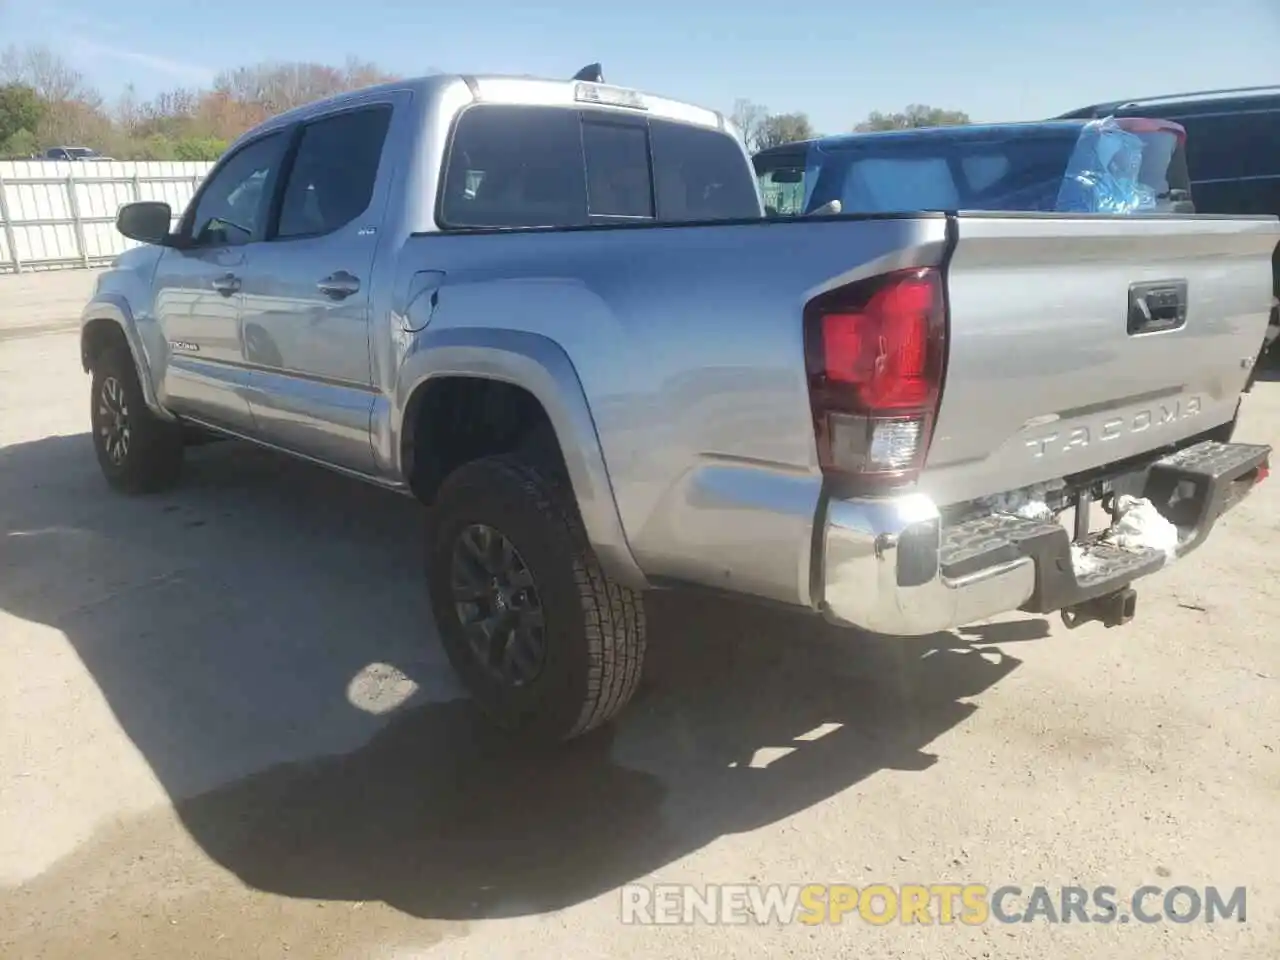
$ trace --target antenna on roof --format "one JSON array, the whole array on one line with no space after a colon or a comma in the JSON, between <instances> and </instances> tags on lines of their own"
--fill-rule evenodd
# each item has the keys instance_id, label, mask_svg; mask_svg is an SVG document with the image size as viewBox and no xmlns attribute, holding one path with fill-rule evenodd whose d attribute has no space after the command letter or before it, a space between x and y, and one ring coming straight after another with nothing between
<instances>
[{"instance_id":1,"label":"antenna on roof","mask_svg":"<svg viewBox=\"0 0 1280 960\"><path fill-rule=\"evenodd\" d=\"M597 62L588 65L584 67L573 76L572 80L577 81L600 83L604 82L601 63Z\"/></svg>"}]
</instances>

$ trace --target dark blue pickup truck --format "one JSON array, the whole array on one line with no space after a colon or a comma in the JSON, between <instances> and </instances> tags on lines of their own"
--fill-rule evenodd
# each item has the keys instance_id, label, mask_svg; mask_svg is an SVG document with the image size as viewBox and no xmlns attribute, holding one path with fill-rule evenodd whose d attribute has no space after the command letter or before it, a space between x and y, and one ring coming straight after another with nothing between
<instances>
[{"instance_id":1,"label":"dark blue pickup truck","mask_svg":"<svg viewBox=\"0 0 1280 960\"><path fill-rule=\"evenodd\" d=\"M758 152L753 160L767 210L771 216L805 216L837 201L845 214L891 213L922 210L1000 210L1096 212L1193 212L1185 155L1185 131L1174 122L1141 118L1089 120L1080 119L942 127L831 136L788 144Z\"/></svg>"},{"instance_id":2,"label":"dark blue pickup truck","mask_svg":"<svg viewBox=\"0 0 1280 960\"><path fill-rule=\"evenodd\" d=\"M1143 101L1086 108L1065 117L1045 121L940 127L830 136L786 144L759 152L752 158L768 215L791 218L825 211L849 214L884 214L923 210L1150 213L1280 213L1273 199L1280 176L1246 178L1252 194L1235 181L1227 183L1207 161L1221 155L1222 132L1208 124L1179 100L1178 109L1161 111L1156 104ZM1273 308L1272 320L1246 389L1251 389L1268 348L1280 338L1280 310ZM1268 102L1276 112L1247 111L1250 120L1280 118L1280 95ZM1255 143L1246 154L1254 158L1272 155ZM1275 256L1276 292L1280 295L1280 248ZM1196 163L1189 171L1188 151ZM1188 129L1195 138L1188 149Z\"/></svg>"}]
</instances>

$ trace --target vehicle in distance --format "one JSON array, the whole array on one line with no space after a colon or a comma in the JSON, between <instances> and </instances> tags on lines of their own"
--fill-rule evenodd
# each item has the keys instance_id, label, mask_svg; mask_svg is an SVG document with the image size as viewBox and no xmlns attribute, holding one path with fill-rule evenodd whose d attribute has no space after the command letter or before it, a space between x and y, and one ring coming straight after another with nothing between
<instances>
[{"instance_id":1,"label":"vehicle in distance","mask_svg":"<svg viewBox=\"0 0 1280 960\"><path fill-rule=\"evenodd\" d=\"M1267 470L1268 447L1229 443L1248 355L1266 320L1276 219L918 213L767 220L747 152L717 112L596 82L440 75L352 92L284 114L243 136L213 168L175 227L165 203L131 203L118 214L120 232L138 242L101 279L83 314L82 363L92 373L91 420L97 458L110 485L128 492L161 490L177 480L190 428L242 438L419 498L425 510L426 579L442 644L479 704L503 726L555 739L581 734L616 714L637 687L645 649L644 591L689 584L776 602L881 634L924 635L1017 609L1125 619L1132 582L1167 562L1158 549L1128 549L993 505L992 497L1052 485L1051 512L1093 495L1143 491L1179 526L1178 554L1191 550Z\"/></svg>"},{"instance_id":2,"label":"vehicle in distance","mask_svg":"<svg viewBox=\"0 0 1280 960\"><path fill-rule=\"evenodd\" d=\"M1271 86L1176 94L1098 104L1075 110L1063 116L1088 119L1103 116L1125 118L1138 115L1168 119L1187 129L1189 138L1187 166L1198 209L1207 213L1280 215L1280 87ZM1276 351L1274 344L1280 337L1280 247L1273 258L1273 293L1276 297L1262 350Z\"/></svg>"},{"instance_id":3,"label":"vehicle in distance","mask_svg":"<svg viewBox=\"0 0 1280 960\"><path fill-rule=\"evenodd\" d=\"M1069 177L1081 146L1090 146L1089 135L1095 132L1086 120L966 125L838 135L794 142L762 150L752 158L769 216L807 215L836 200L844 214L882 214L923 210L1022 211L1051 212L1062 209L1062 200L1076 200ZM1154 212L1194 213L1185 157L1185 131L1168 121L1131 117L1117 123L1137 144L1133 179L1150 193Z\"/></svg>"},{"instance_id":4,"label":"vehicle in distance","mask_svg":"<svg viewBox=\"0 0 1280 960\"><path fill-rule=\"evenodd\" d=\"M59 146L45 149L43 159L51 161L108 161L113 158L104 156L91 148L72 146Z\"/></svg>"}]
</instances>

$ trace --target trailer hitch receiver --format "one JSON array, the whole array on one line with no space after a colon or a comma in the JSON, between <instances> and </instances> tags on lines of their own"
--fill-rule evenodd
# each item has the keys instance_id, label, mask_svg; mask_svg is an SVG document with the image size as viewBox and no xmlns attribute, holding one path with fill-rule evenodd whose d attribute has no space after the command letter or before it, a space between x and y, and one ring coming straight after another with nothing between
<instances>
[{"instance_id":1,"label":"trailer hitch receiver","mask_svg":"<svg viewBox=\"0 0 1280 960\"><path fill-rule=\"evenodd\" d=\"M1063 608L1060 615L1063 623L1069 629L1074 629L1086 622L1099 621L1107 628L1125 625L1133 619L1136 611L1137 593L1132 587L1126 587L1121 589L1069 607Z\"/></svg>"}]
</instances>

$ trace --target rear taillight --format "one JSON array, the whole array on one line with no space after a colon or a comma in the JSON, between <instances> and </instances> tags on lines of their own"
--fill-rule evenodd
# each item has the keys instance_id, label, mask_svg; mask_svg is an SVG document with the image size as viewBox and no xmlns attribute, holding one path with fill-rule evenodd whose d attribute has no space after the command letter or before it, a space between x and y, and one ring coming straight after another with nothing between
<instances>
[{"instance_id":1,"label":"rear taillight","mask_svg":"<svg viewBox=\"0 0 1280 960\"><path fill-rule=\"evenodd\" d=\"M806 306L804 315L806 363L820 465L824 472L858 480L872 488L912 482L924 463L938 406L945 360L946 322L941 273L935 268L915 268L893 272L843 287L817 297Z\"/></svg>"}]
</instances>

